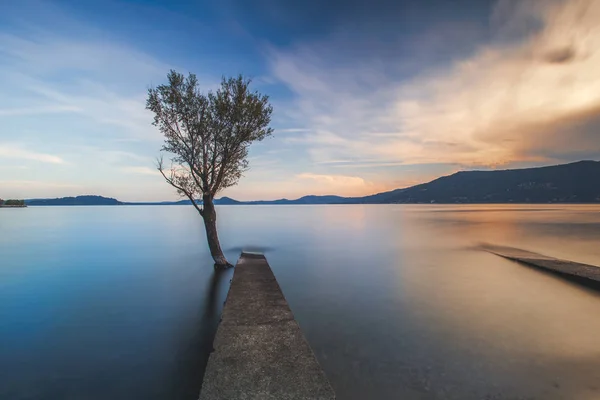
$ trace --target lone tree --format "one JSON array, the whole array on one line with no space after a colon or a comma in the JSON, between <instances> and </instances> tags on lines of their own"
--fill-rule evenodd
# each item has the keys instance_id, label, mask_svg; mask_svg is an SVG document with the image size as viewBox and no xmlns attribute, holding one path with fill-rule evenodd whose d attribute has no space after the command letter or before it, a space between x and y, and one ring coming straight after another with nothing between
<instances>
[{"instance_id":1,"label":"lone tree","mask_svg":"<svg viewBox=\"0 0 600 400\"><path fill-rule=\"evenodd\" d=\"M187 197L203 218L209 247L216 268L225 268L230 266L221 249L217 232L214 198L221 190L234 185L248 168L248 148L252 142L259 141L272 134L272 130L269 126L272 110L267 96L249 90L250 81L241 75L235 78L223 78L219 89L204 94L199 89L198 80L194 74L184 75L171 70L167 76L168 84L149 89L146 107L154 113L153 125L158 127L164 136L164 144L161 150L170 154L171 165L166 168L162 155L158 161L158 169L168 183L183 197ZM196 201L202 199L201 205Z\"/></svg>"}]
</instances>

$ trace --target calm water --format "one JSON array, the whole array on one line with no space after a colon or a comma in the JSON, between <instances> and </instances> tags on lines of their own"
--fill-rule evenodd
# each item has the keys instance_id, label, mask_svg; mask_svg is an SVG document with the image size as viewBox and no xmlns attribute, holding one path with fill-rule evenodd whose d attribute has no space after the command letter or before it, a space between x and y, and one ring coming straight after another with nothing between
<instances>
[{"instance_id":1,"label":"calm water","mask_svg":"<svg viewBox=\"0 0 600 400\"><path fill-rule=\"evenodd\" d=\"M231 262L242 249L264 251L301 326L340 399L600 399L600 292L477 250L479 241L516 246L553 256L600 265L600 206L451 206L232 206L219 208L221 240ZM206 248L200 218L191 207L56 207L0 210L0 399L197 399L205 363L232 271L216 276Z\"/></svg>"}]
</instances>

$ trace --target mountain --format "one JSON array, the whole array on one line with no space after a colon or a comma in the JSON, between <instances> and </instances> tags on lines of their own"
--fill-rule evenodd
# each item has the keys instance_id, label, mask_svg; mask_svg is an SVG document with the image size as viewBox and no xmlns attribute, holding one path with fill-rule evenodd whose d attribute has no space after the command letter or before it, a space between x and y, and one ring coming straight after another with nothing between
<instances>
[{"instance_id":1,"label":"mountain","mask_svg":"<svg viewBox=\"0 0 600 400\"><path fill-rule=\"evenodd\" d=\"M313 195L309 195L293 200L284 199L274 200L263 200L259 201L237 202L241 204L256 205L297 205L302 204L306 205L313 204L342 204L349 203L352 198L340 197L342 196L328 195L319 196Z\"/></svg>"},{"instance_id":2,"label":"mountain","mask_svg":"<svg viewBox=\"0 0 600 400\"><path fill-rule=\"evenodd\" d=\"M587 203L600 202L600 162L594 161L581 161L573 163L546 167L506 170L482 171L464 171L436 179L428 183L362 198L362 202L369 203L526 203Z\"/></svg>"},{"instance_id":3,"label":"mountain","mask_svg":"<svg viewBox=\"0 0 600 400\"><path fill-rule=\"evenodd\" d=\"M463 171L436 179L430 182L410 187L362 197L344 197L332 195L320 196L311 195L292 200L286 199L244 202L225 197L215 200L216 205L300 205L323 204L377 204L400 203L600 203L600 161L580 161L574 163L545 167L505 170L481 171ZM25 201L27 205L191 205L191 200L159 202L145 202L129 203L99 196L78 196L55 199L34 199Z\"/></svg>"},{"instance_id":4,"label":"mountain","mask_svg":"<svg viewBox=\"0 0 600 400\"><path fill-rule=\"evenodd\" d=\"M187 199L187 200L172 201L154 202L124 202L123 205L190 205L192 204L191 200ZM246 204L244 203L225 196L214 200L214 205L229 205ZM199 204L203 204L202 200L197 200L196 203Z\"/></svg>"},{"instance_id":5,"label":"mountain","mask_svg":"<svg viewBox=\"0 0 600 400\"><path fill-rule=\"evenodd\" d=\"M249 202L243 204L376 204L399 203L589 203L600 202L600 161L580 161L574 163L545 167L505 170L481 171L463 171L436 179L430 182L410 187L362 197L316 196L307 196L294 200L280 199L282 200Z\"/></svg>"},{"instance_id":6,"label":"mountain","mask_svg":"<svg viewBox=\"0 0 600 400\"><path fill-rule=\"evenodd\" d=\"M49 199L31 199L25 200L25 204L33 206L74 206L97 205L122 205L125 204L113 198L91 195L82 195L84 196L68 197Z\"/></svg>"},{"instance_id":7,"label":"mountain","mask_svg":"<svg viewBox=\"0 0 600 400\"><path fill-rule=\"evenodd\" d=\"M101 196L91 195L83 195L85 196L67 197L48 199L31 199L25 200L26 205L39 206L83 206L87 205L91 206L104 205L187 205L192 204L190 200L155 202L122 202L115 199ZM218 205L225 205L244 204L228 197L223 197L214 201ZM198 201L198 204L202 204L202 201Z\"/></svg>"}]
</instances>

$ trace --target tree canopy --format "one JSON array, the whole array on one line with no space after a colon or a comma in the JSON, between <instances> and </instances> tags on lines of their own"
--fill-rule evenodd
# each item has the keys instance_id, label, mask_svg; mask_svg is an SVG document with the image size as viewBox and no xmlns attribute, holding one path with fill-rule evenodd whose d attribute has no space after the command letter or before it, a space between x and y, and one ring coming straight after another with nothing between
<instances>
[{"instance_id":1,"label":"tree canopy","mask_svg":"<svg viewBox=\"0 0 600 400\"><path fill-rule=\"evenodd\" d=\"M2 203L1 201L0 204L0 205L9 206L23 206L25 205L25 201L24 200L8 199L10 200L6 200Z\"/></svg>"},{"instance_id":2,"label":"tree canopy","mask_svg":"<svg viewBox=\"0 0 600 400\"><path fill-rule=\"evenodd\" d=\"M200 91L196 75L190 73L187 77L172 70L168 73L168 83L148 90L147 109L154 112L154 124L163 133L165 140L162 150L171 155L171 167L166 167L161 156L158 167L168 183L175 187L180 195L188 197L200 212L195 200L208 196L212 199L220 191L237 183L239 179L248 168L247 158L249 145L255 141L259 141L272 134L272 130L269 126L272 112L272 108L268 101L268 96L250 91L249 86L252 81L241 76L234 78L223 78L219 89L214 92L210 91L205 94Z\"/></svg>"},{"instance_id":3,"label":"tree canopy","mask_svg":"<svg viewBox=\"0 0 600 400\"><path fill-rule=\"evenodd\" d=\"M259 141L272 134L272 130L269 126L273 109L268 101L268 96L250 91L249 86L252 81L240 75L236 78L223 78L220 87L214 92L210 91L205 94L200 91L198 81L194 74L190 74L186 77L172 69L167 76L169 83L149 89L146 107L154 113L153 124L164 134L164 143L161 150L169 154L172 166L166 167L161 156L157 167L167 182L175 188L180 195L188 198L203 218L209 247L217 268L230 266L220 247L216 225L216 212L213 201L216 194L225 188L235 185L248 167L248 148L252 142ZM202 197L202 209L196 200Z\"/></svg>"}]
</instances>

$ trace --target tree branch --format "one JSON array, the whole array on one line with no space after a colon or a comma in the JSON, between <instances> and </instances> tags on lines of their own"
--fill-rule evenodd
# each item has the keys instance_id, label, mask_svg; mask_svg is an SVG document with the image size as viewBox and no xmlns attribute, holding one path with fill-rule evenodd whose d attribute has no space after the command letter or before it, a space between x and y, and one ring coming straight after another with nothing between
<instances>
[{"instance_id":1,"label":"tree branch","mask_svg":"<svg viewBox=\"0 0 600 400\"><path fill-rule=\"evenodd\" d=\"M173 178L174 174L173 168L171 171L171 177L167 177L164 171L163 165L163 161L162 156L158 161L157 168L166 181L168 183L175 188L181 193L182 193L191 201L193 206L194 206L201 216L205 216L204 215L203 209L199 208L192 194L187 190L181 186L176 184Z\"/></svg>"}]
</instances>

